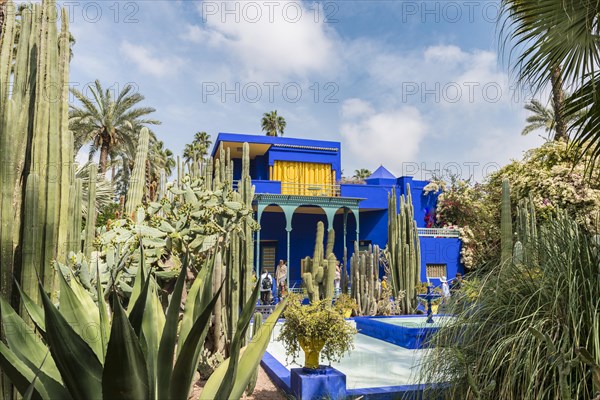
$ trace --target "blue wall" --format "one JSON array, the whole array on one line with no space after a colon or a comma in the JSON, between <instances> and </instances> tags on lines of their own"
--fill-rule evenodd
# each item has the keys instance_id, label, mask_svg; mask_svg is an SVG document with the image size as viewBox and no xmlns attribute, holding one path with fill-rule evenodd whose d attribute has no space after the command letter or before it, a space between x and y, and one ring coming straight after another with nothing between
<instances>
[{"instance_id":1,"label":"blue wall","mask_svg":"<svg viewBox=\"0 0 600 400\"><path fill-rule=\"evenodd\" d=\"M367 184L341 184L341 196L362 199L359 205L360 213L360 240L370 240L372 244L384 249L387 243L387 217L388 195L395 186L399 205L400 195L405 194L407 182L410 186L417 226L426 228L426 215L435 209L438 194L423 195L423 189L429 181L415 180L411 177L389 178L391 177L366 179ZM219 133L213 151L214 155L220 141L241 143L245 142L271 145L264 155L258 156L251 160L250 171L257 193L281 194L281 182L269 180L269 168L276 160L319 163L329 163L336 172L337 179L341 179L341 144L336 142L291 138L271 137L260 135L250 135ZM313 255L317 221L323 221L328 230L326 216L322 211L317 214L305 214L295 213L292 220L290 255L288 262L291 285L299 285L301 280L300 271L301 258ZM446 263L448 278L453 278L457 272L464 272L460 262L460 251L461 241L457 238L421 237L422 281L426 281L426 263ZM287 242L284 213L280 212L264 212L261 219L261 241L273 241L277 243L276 261L287 258ZM335 215L333 224L336 232L334 251L339 260L343 260L343 214ZM355 216L349 212L347 230L348 261L352 255L356 233ZM241 179L241 159L234 159L234 179Z\"/></svg>"},{"instance_id":2,"label":"blue wall","mask_svg":"<svg viewBox=\"0 0 600 400\"><path fill-rule=\"evenodd\" d=\"M421 281L426 281L426 263L433 263L437 264L442 263L447 263L447 278L451 279L455 277L457 272L464 273L464 268L460 262L460 254L461 240L456 238L420 237L421 253ZM432 280L433 285L438 285L440 281Z\"/></svg>"}]
</instances>

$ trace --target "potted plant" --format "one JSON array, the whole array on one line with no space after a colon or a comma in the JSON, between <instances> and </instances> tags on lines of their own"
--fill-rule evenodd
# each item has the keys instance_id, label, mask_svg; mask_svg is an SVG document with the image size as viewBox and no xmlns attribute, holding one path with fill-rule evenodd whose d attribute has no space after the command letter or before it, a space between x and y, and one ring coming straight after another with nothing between
<instances>
[{"instance_id":1,"label":"potted plant","mask_svg":"<svg viewBox=\"0 0 600 400\"><path fill-rule=\"evenodd\" d=\"M353 312L356 313L358 309L358 305L355 299L354 299L346 293L342 294L335 300L334 305L341 311L344 318L350 318Z\"/></svg>"},{"instance_id":2,"label":"potted plant","mask_svg":"<svg viewBox=\"0 0 600 400\"><path fill-rule=\"evenodd\" d=\"M284 316L285 320L278 338L283 344L286 350L286 357L292 357L293 363L299 355L301 348L304 352L305 356L304 371L316 370L320 368L319 361L322 355L328 362L339 361L344 354L353 348L353 341L357 330L345 320L340 309L332 305L330 299L321 300L307 305L302 305L299 296L291 294Z\"/></svg>"}]
</instances>

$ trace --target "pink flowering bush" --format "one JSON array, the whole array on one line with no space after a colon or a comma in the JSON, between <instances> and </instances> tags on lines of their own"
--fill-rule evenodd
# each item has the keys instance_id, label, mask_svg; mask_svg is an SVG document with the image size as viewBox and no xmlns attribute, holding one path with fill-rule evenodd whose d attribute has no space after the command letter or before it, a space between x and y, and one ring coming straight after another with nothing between
<instances>
[{"instance_id":1,"label":"pink flowering bush","mask_svg":"<svg viewBox=\"0 0 600 400\"><path fill-rule=\"evenodd\" d=\"M444 188L444 192L439 196L436 212L437 225L444 227L459 227L463 244L461 252L461 261L467 269L475 269L499 257L499 240L501 183L503 178L508 178L511 184L511 197L514 213L519 199L531 197L534 202L539 222L546 221L555 216L558 210L564 210L591 233L600 233L599 225L600 207L600 179L586 175L585 164L590 161L586 155L578 159L577 154L563 142L550 142L527 152L522 161L514 161L492 174L482 183L474 183L452 177L448 183L435 180L435 184L428 185L430 189Z\"/></svg>"}]
</instances>

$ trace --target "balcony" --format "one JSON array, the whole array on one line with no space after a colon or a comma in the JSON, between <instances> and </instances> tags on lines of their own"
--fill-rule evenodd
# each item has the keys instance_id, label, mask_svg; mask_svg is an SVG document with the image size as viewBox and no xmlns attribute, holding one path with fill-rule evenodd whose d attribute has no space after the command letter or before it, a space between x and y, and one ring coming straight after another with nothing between
<instances>
[{"instance_id":1,"label":"balcony","mask_svg":"<svg viewBox=\"0 0 600 400\"><path fill-rule=\"evenodd\" d=\"M255 192L265 194L279 194L286 195L309 196L340 197L340 185L310 184L286 182L266 180L252 180L252 183L255 187ZM234 187L237 187L238 182L234 182Z\"/></svg>"},{"instance_id":2,"label":"balcony","mask_svg":"<svg viewBox=\"0 0 600 400\"><path fill-rule=\"evenodd\" d=\"M306 196L315 196L336 197L340 197L340 185L314 184L299 183L285 182L281 182L281 194L295 195Z\"/></svg>"},{"instance_id":3,"label":"balcony","mask_svg":"<svg viewBox=\"0 0 600 400\"><path fill-rule=\"evenodd\" d=\"M440 228L417 228L418 234L421 237L432 237L455 238L460 238L460 232L458 229Z\"/></svg>"}]
</instances>

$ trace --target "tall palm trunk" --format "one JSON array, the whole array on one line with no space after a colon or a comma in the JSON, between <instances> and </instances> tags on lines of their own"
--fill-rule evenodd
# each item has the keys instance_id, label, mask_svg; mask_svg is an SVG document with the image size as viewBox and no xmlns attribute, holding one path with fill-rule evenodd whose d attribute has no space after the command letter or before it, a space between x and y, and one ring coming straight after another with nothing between
<instances>
[{"instance_id":1,"label":"tall palm trunk","mask_svg":"<svg viewBox=\"0 0 600 400\"><path fill-rule=\"evenodd\" d=\"M567 141L567 126L564 113L564 107L565 97L563 87L563 81L561 75L561 68L559 64L552 67L551 75L552 97L554 112L555 131L554 140L556 141L563 140Z\"/></svg>"},{"instance_id":2,"label":"tall palm trunk","mask_svg":"<svg viewBox=\"0 0 600 400\"><path fill-rule=\"evenodd\" d=\"M110 135L106 131L102 133L101 138L102 142L101 143L101 148L99 164L100 164L100 173L105 174L107 168L108 158L110 150Z\"/></svg>"}]
</instances>

